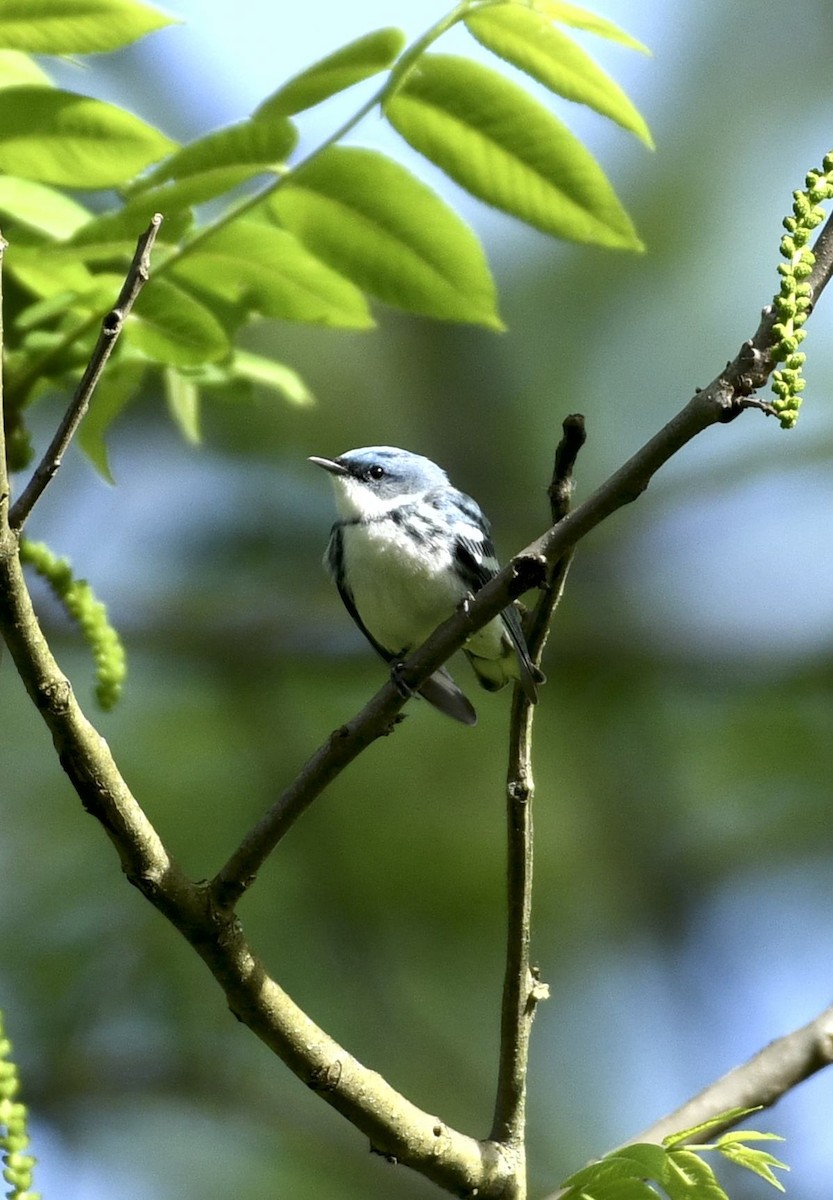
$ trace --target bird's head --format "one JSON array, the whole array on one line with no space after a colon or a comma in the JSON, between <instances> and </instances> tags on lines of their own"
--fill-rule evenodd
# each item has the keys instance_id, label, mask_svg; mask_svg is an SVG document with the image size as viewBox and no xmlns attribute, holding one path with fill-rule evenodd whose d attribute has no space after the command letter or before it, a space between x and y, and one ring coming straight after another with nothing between
<instances>
[{"instance_id":1,"label":"bird's head","mask_svg":"<svg viewBox=\"0 0 833 1200\"><path fill-rule=\"evenodd\" d=\"M429 459L402 449L383 446L361 448L348 451L334 459L311 457L310 461L331 473L339 515L345 520L364 519L382 515L404 501L415 498L438 487L448 486L447 474Z\"/></svg>"}]
</instances>

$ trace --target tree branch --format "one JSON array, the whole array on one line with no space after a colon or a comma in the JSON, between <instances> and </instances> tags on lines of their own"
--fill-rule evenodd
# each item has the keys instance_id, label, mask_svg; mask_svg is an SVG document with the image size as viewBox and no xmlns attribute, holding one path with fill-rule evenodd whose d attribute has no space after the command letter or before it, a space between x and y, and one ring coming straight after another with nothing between
<instances>
[{"instance_id":1,"label":"tree branch","mask_svg":"<svg viewBox=\"0 0 833 1200\"><path fill-rule=\"evenodd\" d=\"M819 1071L833 1064L833 1005L823 1011L808 1024L770 1043L751 1058L714 1082L680 1107L634 1136L617 1148L643 1143L661 1144L666 1137L708 1121L733 1109L769 1108L792 1089ZM703 1134L692 1137L687 1144L711 1141L738 1122L730 1120L721 1125L711 1125ZM545 1200L558 1200L565 1193L563 1188L548 1195Z\"/></svg>"},{"instance_id":2,"label":"tree branch","mask_svg":"<svg viewBox=\"0 0 833 1200\"><path fill-rule=\"evenodd\" d=\"M8 508L10 497L10 490L6 449L5 428L3 400L3 373L0 363L0 530L6 527L8 520ZM0 353L4 345L3 330L3 262L8 243L0 232Z\"/></svg>"},{"instance_id":3,"label":"tree branch","mask_svg":"<svg viewBox=\"0 0 833 1200\"><path fill-rule=\"evenodd\" d=\"M178 930L202 958L225 993L230 1009L306 1083L369 1138L372 1146L387 1157L405 1163L450 1192L495 1200L504 1195L514 1169L502 1146L464 1135L411 1103L376 1073L363 1065L324 1032L290 998L269 975L248 944L235 913L215 909L209 889L188 879L171 857L121 775L106 742L84 716L41 631L24 578L18 551L18 531L10 524L0 388L0 630L30 697L49 728L62 766L86 810L100 822L116 848L125 875ZM5 243L0 237L0 268Z\"/></svg>"},{"instance_id":4,"label":"tree branch","mask_svg":"<svg viewBox=\"0 0 833 1200\"><path fill-rule=\"evenodd\" d=\"M768 405L751 397L756 388L764 387L774 365L769 352L775 318L768 306L753 337L743 344L735 358L707 388L700 391L650 440L585 501L528 546L475 595L470 604L443 623L420 648L413 652L399 670L399 681L413 692L475 632L531 587L545 586L554 567L580 540L620 508L634 501L645 491L656 472L687 443L713 425L729 423L750 407L771 413ZM375 739L390 731L392 720L405 703L399 688L388 682L360 713L330 736L328 742L309 759L297 777L246 836L212 882L216 904L231 908L256 877L257 871L292 825L327 785ZM830 217L818 238L824 248L808 281L814 305L833 273L833 221Z\"/></svg>"},{"instance_id":5,"label":"tree branch","mask_svg":"<svg viewBox=\"0 0 833 1200\"><path fill-rule=\"evenodd\" d=\"M149 275L150 255L163 218L157 213L138 241L134 256L114 308L104 316L99 336L88 363L69 406L50 444L25 488L12 507L9 516L9 523L13 529L20 529L37 501L60 468L65 453L87 410L96 385L122 331L124 323Z\"/></svg>"},{"instance_id":6,"label":"tree branch","mask_svg":"<svg viewBox=\"0 0 833 1200\"><path fill-rule=\"evenodd\" d=\"M271 978L250 947L235 913L217 910L208 889L189 880L173 860L119 772L107 744L86 719L39 628L17 554L17 533L5 522L0 529L0 628L25 686L51 732L59 759L86 810L97 818L116 847L127 879L173 924L199 954L223 989L230 1009L308 1085L366 1135L377 1151L408 1165L449 1191L497 1199L504 1194L513 1169L501 1146L462 1134L411 1103L375 1072L363 1065L316 1025Z\"/></svg>"},{"instance_id":7,"label":"tree branch","mask_svg":"<svg viewBox=\"0 0 833 1200\"><path fill-rule=\"evenodd\" d=\"M392 683L386 684L356 718L334 733L240 847L210 887L196 886L177 867L120 775L105 741L84 717L39 628L19 562L16 529L5 519L8 485L0 475L0 628L30 696L50 729L60 760L85 808L98 818L116 847L126 875L190 942L223 988L233 1011L303 1079L369 1137L375 1149L406 1163L447 1189L484 1198L505 1196L516 1169L500 1144L468 1138L412 1105L374 1072L361 1065L312 1023L268 975L251 950L231 908L276 843L324 786L389 726L405 701ZM643 492L657 470L690 440L711 425L732 420L749 406L766 407L751 399L754 389L764 384L772 368L769 352L772 318L766 313L758 331L714 382L698 395L596 492L524 550L461 611L448 620L408 659L400 677L414 689L469 637L529 587L545 585L553 568L592 528ZM833 255L825 255L810 278L814 302L831 276ZM18 526L35 500L18 510ZM821 236L828 246L830 222Z\"/></svg>"},{"instance_id":8,"label":"tree branch","mask_svg":"<svg viewBox=\"0 0 833 1200\"><path fill-rule=\"evenodd\" d=\"M808 1024L770 1043L750 1059L721 1077L679 1108L656 1122L631 1139L628 1144L639 1142L661 1143L664 1138L676 1132L695 1126L733 1108L770 1107L794 1087L819 1071L833 1064L833 1005L824 1010ZM734 1123L727 1122L721 1126L712 1126L700 1137L691 1138L692 1142L712 1140Z\"/></svg>"},{"instance_id":9,"label":"tree branch","mask_svg":"<svg viewBox=\"0 0 833 1200\"><path fill-rule=\"evenodd\" d=\"M526 1085L530 1034L537 1003L548 994L530 963L530 951L533 866L533 820L532 805L534 790L531 754L534 709L519 686L514 691L510 725L507 794L508 854L507 865L507 950L501 1014L501 1033L498 1080L491 1139L506 1146L517 1167L507 1200L524 1200L526 1193L525 1148ZM560 521L569 510L574 460L584 440L583 418L571 416L563 422L563 436L556 452L553 476L548 492L553 523ZM528 625L529 648L536 663L540 656L553 613L563 589L571 556L570 552L556 564Z\"/></svg>"}]
</instances>

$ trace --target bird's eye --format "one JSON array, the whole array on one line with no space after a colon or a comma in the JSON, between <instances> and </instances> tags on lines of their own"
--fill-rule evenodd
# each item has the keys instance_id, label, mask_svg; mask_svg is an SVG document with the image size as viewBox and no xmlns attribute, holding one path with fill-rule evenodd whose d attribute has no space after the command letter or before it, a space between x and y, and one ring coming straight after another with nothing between
<instances>
[{"instance_id":1,"label":"bird's eye","mask_svg":"<svg viewBox=\"0 0 833 1200\"><path fill-rule=\"evenodd\" d=\"M380 480L385 474L384 468L377 464L370 467L368 471L368 476L374 480Z\"/></svg>"}]
</instances>

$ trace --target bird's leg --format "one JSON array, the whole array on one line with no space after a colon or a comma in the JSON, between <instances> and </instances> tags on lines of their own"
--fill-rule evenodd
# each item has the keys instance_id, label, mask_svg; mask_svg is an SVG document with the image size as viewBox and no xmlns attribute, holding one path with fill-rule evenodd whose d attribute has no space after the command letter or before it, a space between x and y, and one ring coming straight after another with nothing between
<instances>
[{"instance_id":1,"label":"bird's leg","mask_svg":"<svg viewBox=\"0 0 833 1200\"><path fill-rule=\"evenodd\" d=\"M475 598L475 593L471 591L467 591L460 602L458 609L462 611L468 616L472 604Z\"/></svg>"},{"instance_id":2,"label":"bird's leg","mask_svg":"<svg viewBox=\"0 0 833 1200\"><path fill-rule=\"evenodd\" d=\"M403 659L404 651L402 655L398 656L391 662L390 669L391 680L399 693L403 698L410 699L414 697L415 693L413 689L406 684L402 676L404 665Z\"/></svg>"}]
</instances>

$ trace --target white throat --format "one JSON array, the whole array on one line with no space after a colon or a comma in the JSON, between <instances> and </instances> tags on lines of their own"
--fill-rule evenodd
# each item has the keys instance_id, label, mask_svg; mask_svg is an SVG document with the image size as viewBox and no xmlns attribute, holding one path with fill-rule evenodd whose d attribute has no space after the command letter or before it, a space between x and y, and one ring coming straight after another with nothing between
<instances>
[{"instance_id":1,"label":"white throat","mask_svg":"<svg viewBox=\"0 0 833 1200\"><path fill-rule=\"evenodd\" d=\"M347 475L333 476L333 482L338 515L342 520L353 521L360 521L377 519L406 503L418 500L418 494L404 496L380 497L373 492L361 481Z\"/></svg>"}]
</instances>

